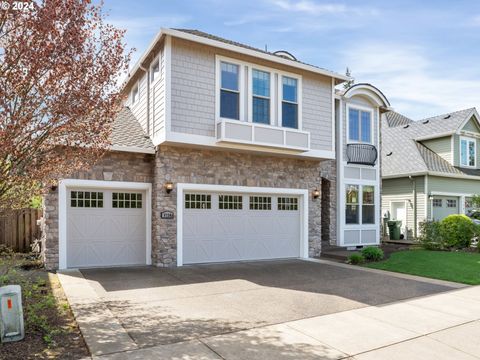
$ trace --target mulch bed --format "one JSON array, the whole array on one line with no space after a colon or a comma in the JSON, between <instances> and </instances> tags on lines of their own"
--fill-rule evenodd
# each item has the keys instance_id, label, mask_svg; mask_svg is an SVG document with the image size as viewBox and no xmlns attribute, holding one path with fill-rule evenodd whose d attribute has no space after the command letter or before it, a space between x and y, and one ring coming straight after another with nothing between
<instances>
[{"instance_id":1,"label":"mulch bed","mask_svg":"<svg viewBox=\"0 0 480 360\"><path fill-rule=\"evenodd\" d=\"M25 339L18 342L0 344L0 359L4 360L11 359L81 359L89 356L88 350L75 320L57 276L33 265L22 267L25 263L25 255L14 255L19 258L14 263L13 270L5 274L5 266L11 267L12 261L0 256L0 286L8 284L21 284L22 290L25 330Z\"/></svg>"}]
</instances>

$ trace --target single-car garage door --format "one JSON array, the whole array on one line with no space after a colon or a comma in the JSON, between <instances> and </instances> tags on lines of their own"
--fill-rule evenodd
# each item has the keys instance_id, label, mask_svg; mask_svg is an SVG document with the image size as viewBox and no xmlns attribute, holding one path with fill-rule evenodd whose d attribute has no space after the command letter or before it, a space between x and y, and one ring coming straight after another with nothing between
<instances>
[{"instance_id":1,"label":"single-car garage door","mask_svg":"<svg viewBox=\"0 0 480 360\"><path fill-rule=\"evenodd\" d=\"M68 188L67 193L67 267L71 268L82 267L95 267L146 264L146 229L145 192L128 190L94 189Z\"/></svg>"},{"instance_id":2,"label":"single-car garage door","mask_svg":"<svg viewBox=\"0 0 480 360\"><path fill-rule=\"evenodd\" d=\"M183 264L200 263L283 258L299 258L301 253L301 196L264 194L205 192L185 191L183 195Z\"/></svg>"},{"instance_id":3,"label":"single-car garage door","mask_svg":"<svg viewBox=\"0 0 480 360\"><path fill-rule=\"evenodd\" d=\"M432 203L432 211L434 220L439 221L450 215L459 213L459 202L457 197L434 196Z\"/></svg>"}]
</instances>

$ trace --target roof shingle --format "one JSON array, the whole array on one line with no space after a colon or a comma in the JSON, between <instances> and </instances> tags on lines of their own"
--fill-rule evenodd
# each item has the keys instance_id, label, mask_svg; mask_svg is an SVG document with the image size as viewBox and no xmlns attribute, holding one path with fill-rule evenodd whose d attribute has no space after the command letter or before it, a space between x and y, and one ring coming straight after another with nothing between
<instances>
[{"instance_id":1,"label":"roof shingle","mask_svg":"<svg viewBox=\"0 0 480 360\"><path fill-rule=\"evenodd\" d=\"M111 137L112 146L130 147L147 150L154 150L154 146L150 138L144 132L140 124L128 107L124 107L118 114L113 123Z\"/></svg>"}]
</instances>

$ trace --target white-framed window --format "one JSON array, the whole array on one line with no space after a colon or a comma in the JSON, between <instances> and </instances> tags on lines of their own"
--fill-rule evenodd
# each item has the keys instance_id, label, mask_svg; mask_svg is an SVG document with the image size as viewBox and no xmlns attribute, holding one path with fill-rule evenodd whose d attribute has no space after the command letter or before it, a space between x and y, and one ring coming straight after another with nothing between
<instances>
[{"instance_id":1,"label":"white-framed window","mask_svg":"<svg viewBox=\"0 0 480 360\"><path fill-rule=\"evenodd\" d=\"M348 225L358 225L363 224L368 225L372 225L376 223L375 189L375 186L371 185L345 184L345 223Z\"/></svg>"},{"instance_id":2,"label":"white-framed window","mask_svg":"<svg viewBox=\"0 0 480 360\"><path fill-rule=\"evenodd\" d=\"M185 196L185 209L211 209L211 195L209 194L204 194L186 193Z\"/></svg>"},{"instance_id":3,"label":"white-framed window","mask_svg":"<svg viewBox=\"0 0 480 360\"><path fill-rule=\"evenodd\" d=\"M104 196L103 192L87 191L70 191L70 206L73 208L103 208L104 202Z\"/></svg>"},{"instance_id":4,"label":"white-framed window","mask_svg":"<svg viewBox=\"0 0 480 360\"><path fill-rule=\"evenodd\" d=\"M253 68L251 72L252 94L252 122L258 123L269 124L271 123L271 76L270 72L256 69L257 68Z\"/></svg>"},{"instance_id":5,"label":"white-framed window","mask_svg":"<svg viewBox=\"0 0 480 360\"><path fill-rule=\"evenodd\" d=\"M299 125L298 116L298 79L287 76L282 76L282 104L281 109L282 119L281 123L283 127L298 129Z\"/></svg>"},{"instance_id":6,"label":"white-framed window","mask_svg":"<svg viewBox=\"0 0 480 360\"><path fill-rule=\"evenodd\" d=\"M346 224L360 224L360 210L359 212L360 206L359 193L360 185L346 185L346 199L345 197L346 205L346 215L345 213Z\"/></svg>"},{"instance_id":7,"label":"white-framed window","mask_svg":"<svg viewBox=\"0 0 480 360\"><path fill-rule=\"evenodd\" d=\"M278 197L277 202L277 209L280 211L294 211L298 210L298 198L294 197Z\"/></svg>"},{"instance_id":8,"label":"white-framed window","mask_svg":"<svg viewBox=\"0 0 480 360\"><path fill-rule=\"evenodd\" d=\"M241 94L240 87L240 65L223 61L221 61L220 70L220 117L230 119L240 120L240 98Z\"/></svg>"},{"instance_id":9,"label":"white-framed window","mask_svg":"<svg viewBox=\"0 0 480 360\"><path fill-rule=\"evenodd\" d=\"M150 70L150 82L152 83L159 79L160 77L160 60L158 57L152 64Z\"/></svg>"},{"instance_id":10,"label":"white-framed window","mask_svg":"<svg viewBox=\"0 0 480 360\"><path fill-rule=\"evenodd\" d=\"M460 166L465 167L472 167L472 168L476 167L476 139L470 138L460 137Z\"/></svg>"},{"instance_id":11,"label":"white-framed window","mask_svg":"<svg viewBox=\"0 0 480 360\"><path fill-rule=\"evenodd\" d=\"M269 196L250 196L249 199L249 206L250 210L271 210L271 205L272 201L270 200L273 199Z\"/></svg>"},{"instance_id":12,"label":"white-framed window","mask_svg":"<svg viewBox=\"0 0 480 360\"><path fill-rule=\"evenodd\" d=\"M373 112L370 110L363 109L355 107L348 107L348 141L356 143L366 143L371 144L373 139L373 121L372 123Z\"/></svg>"},{"instance_id":13,"label":"white-framed window","mask_svg":"<svg viewBox=\"0 0 480 360\"><path fill-rule=\"evenodd\" d=\"M218 55L216 55L216 119L235 120L280 127L286 127L301 130L302 126L302 76L297 74L284 71Z\"/></svg>"},{"instance_id":14,"label":"white-framed window","mask_svg":"<svg viewBox=\"0 0 480 360\"><path fill-rule=\"evenodd\" d=\"M243 204L243 196L239 195L219 195L219 209L222 210L242 210Z\"/></svg>"},{"instance_id":15,"label":"white-framed window","mask_svg":"<svg viewBox=\"0 0 480 360\"><path fill-rule=\"evenodd\" d=\"M442 207L442 199L433 199L432 202L433 207Z\"/></svg>"},{"instance_id":16,"label":"white-framed window","mask_svg":"<svg viewBox=\"0 0 480 360\"><path fill-rule=\"evenodd\" d=\"M131 103L132 105L138 102L138 101L140 97L139 86L138 81L133 87L131 91Z\"/></svg>"},{"instance_id":17,"label":"white-framed window","mask_svg":"<svg viewBox=\"0 0 480 360\"><path fill-rule=\"evenodd\" d=\"M457 200L455 199L447 199L447 208L456 208L457 206Z\"/></svg>"},{"instance_id":18,"label":"white-framed window","mask_svg":"<svg viewBox=\"0 0 480 360\"><path fill-rule=\"evenodd\" d=\"M142 193L132 193L116 192L112 192L112 208L142 208Z\"/></svg>"},{"instance_id":19,"label":"white-framed window","mask_svg":"<svg viewBox=\"0 0 480 360\"><path fill-rule=\"evenodd\" d=\"M362 224L375 224L375 190L374 186L370 186L364 185L362 188Z\"/></svg>"}]
</instances>

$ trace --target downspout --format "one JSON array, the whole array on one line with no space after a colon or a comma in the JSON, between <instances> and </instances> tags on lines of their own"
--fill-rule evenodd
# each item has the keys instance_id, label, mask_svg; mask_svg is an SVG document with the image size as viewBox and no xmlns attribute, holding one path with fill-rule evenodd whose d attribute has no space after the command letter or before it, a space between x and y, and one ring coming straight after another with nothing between
<instances>
[{"instance_id":1,"label":"downspout","mask_svg":"<svg viewBox=\"0 0 480 360\"><path fill-rule=\"evenodd\" d=\"M140 64L139 68L145 72L147 79L146 78L147 84L147 102L146 106L147 106L146 112L147 120L146 125L147 127L146 132L149 137L150 135L150 77L149 70L142 65Z\"/></svg>"},{"instance_id":2,"label":"downspout","mask_svg":"<svg viewBox=\"0 0 480 360\"><path fill-rule=\"evenodd\" d=\"M412 182L413 192L413 209L414 225L413 234L415 240L417 237L417 193L416 182L413 178L412 176L409 176L410 181Z\"/></svg>"}]
</instances>

